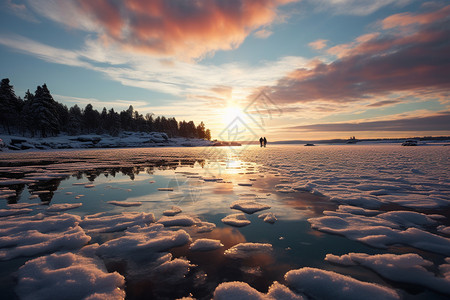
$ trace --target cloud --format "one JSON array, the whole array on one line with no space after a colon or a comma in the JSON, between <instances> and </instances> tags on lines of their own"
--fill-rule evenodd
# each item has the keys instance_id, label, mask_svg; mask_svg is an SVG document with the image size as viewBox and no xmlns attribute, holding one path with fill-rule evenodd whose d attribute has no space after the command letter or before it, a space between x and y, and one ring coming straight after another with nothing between
<instances>
[{"instance_id":1,"label":"cloud","mask_svg":"<svg viewBox=\"0 0 450 300\"><path fill-rule=\"evenodd\" d=\"M415 131L419 132L432 131L450 131L450 112L446 111L447 112L442 112L432 115L421 117L412 117L392 120L372 121L368 121L356 123L334 123L320 124L306 125L290 127L289 129L292 129L306 131L331 132L342 132L365 131L389 131L410 132Z\"/></svg>"},{"instance_id":2,"label":"cloud","mask_svg":"<svg viewBox=\"0 0 450 300\"><path fill-rule=\"evenodd\" d=\"M250 33L277 20L279 7L298 0L243 0L225 1L221 0L199 1L194 0L176 1L154 0L150 1L142 0L116 1L99 0L95 1L87 0L55 1L45 0L29 0L28 3L40 14L52 20L70 27L98 33L99 41L103 41L107 45L113 43L119 45L124 49L130 51L165 57L169 56L187 59L198 59L219 50L231 50L237 48ZM260 29L258 36L268 35L269 31Z\"/></svg>"},{"instance_id":3,"label":"cloud","mask_svg":"<svg viewBox=\"0 0 450 300\"><path fill-rule=\"evenodd\" d=\"M19 4L16 3L11 0L6 0L4 4L2 5L6 10L7 11L15 15L23 20L34 23L39 23L39 21L34 15L28 8L24 3Z\"/></svg>"},{"instance_id":4,"label":"cloud","mask_svg":"<svg viewBox=\"0 0 450 300\"><path fill-rule=\"evenodd\" d=\"M257 31L254 33L254 36L261 39L265 39L269 37L269 36L273 34L273 32L269 30L266 29L262 29Z\"/></svg>"},{"instance_id":5,"label":"cloud","mask_svg":"<svg viewBox=\"0 0 450 300\"><path fill-rule=\"evenodd\" d=\"M385 7L394 5L399 6L403 6L413 1L411 0L349 0L309 0L316 8L316 10L323 11L329 11L335 14L340 15L353 15L364 16L372 14L380 9Z\"/></svg>"},{"instance_id":6,"label":"cloud","mask_svg":"<svg viewBox=\"0 0 450 300\"><path fill-rule=\"evenodd\" d=\"M366 105L369 107L379 107L388 106L396 104L400 102L399 100L383 100L385 101L380 101Z\"/></svg>"},{"instance_id":7,"label":"cloud","mask_svg":"<svg viewBox=\"0 0 450 300\"><path fill-rule=\"evenodd\" d=\"M393 28L394 21L389 21L389 31L367 34L357 38L353 43L341 45L328 49L329 52L334 48L338 58L330 63L320 62L309 68L299 68L280 79L276 85L271 88L271 98L280 103L301 103L317 101L324 101L342 103L360 101L373 102L377 99L396 92L404 92L425 93L438 95L443 92L448 93L450 89L450 21L450 15L446 13L450 8L447 6L427 16L433 16L433 22L421 22L412 30L406 33L402 28ZM397 24L405 24L398 17ZM421 15L417 15L417 19L421 21Z\"/></svg>"},{"instance_id":8,"label":"cloud","mask_svg":"<svg viewBox=\"0 0 450 300\"><path fill-rule=\"evenodd\" d=\"M309 46L313 49L318 50L320 50L326 47L327 45L328 40L320 39L309 43L308 46Z\"/></svg>"}]
</instances>

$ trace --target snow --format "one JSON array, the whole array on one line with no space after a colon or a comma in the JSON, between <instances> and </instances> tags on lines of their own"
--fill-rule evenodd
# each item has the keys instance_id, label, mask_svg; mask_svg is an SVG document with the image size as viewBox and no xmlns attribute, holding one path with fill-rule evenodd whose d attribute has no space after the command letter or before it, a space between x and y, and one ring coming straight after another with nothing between
<instances>
[{"instance_id":1,"label":"snow","mask_svg":"<svg viewBox=\"0 0 450 300\"><path fill-rule=\"evenodd\" d=\"M137 225L144 225L149 224L155 222L155 218L152 213L122 212L121 214L111 215L106 215L105 213L101 213L90 215L86 215L80 223L81 227L89 232L109 232L122 231L130 227Z\"/></svg>"},{"instance_id":2,"label":"snow","mask_svg":"<svg viewBox=\"0 0 450 300\"><path fill-rule=\"evenodd\" d=\"M213 142L201 139L169 138L165 133L157 132L151 132L147 133L141 132L121 132L117 138L106 134L102 135L89 135L69 136L61 134L55 137L37 138L26 138L13 136L3 135L1 137L5 143L6 147L2 148L5 152L20 151L23 145L30 150L49 149L68 149L72 148L76 149L87 148L105 148L142 147L171 146L182 147L187 146L192 147L207 146L211 146ZM20 139L24 141L13 146L11 143L11 139ZM7 149L9 147L13 148L14 150Z\"/></svg>"},{"instance_id":3,"label":"snow","mask_svg":"<svg viewBox=\"0 0 450 300\"><path fill-rule=\"evenodd\" d=\"M226 282L219 284L216 288L214 292L214 300L226 300L230 299L237 300L271 300L275 299L292 300L300 300L304 299L301 295L297 295L286 287L282 285L277 282L275 282L270 286L267 294L262 293L253 288L245 282L234 281L232 282Z\"/></svg>"},{"instance_id":4,"label":"snow","mask_svg":"<svg viewBox=\"0 0 450 300\"><path fill-rule=\"evenodd\" d=\"M438 231L447 235L450 235L450 226L446 226L442 225L437 227Z\"/></svg>"},{"instance_id":5,"label":"snow","mask_svg":"<svg viewBox=\"0 0 450 300\"><path fill-rule=\"evenodd\" d=\"M216 224L208 222L201 222L201 223L196 226L198 226L197 231L197 233L202 233L211 232L215 227L216 229Z\"/></svg>"},{"instance_id":6,"label":"snow","mask_svg":"<svg viewBox=\"0 0 450 300\"><path fill-rule=\"evenodd\" d=\"M373 216L378 214L382 212L379 211L377 210L363 209L365 208L349 205L339 205L337 211L340 212L355 214L360 215Z\"/></svg>"},{"instance_id":7,"label":"snow","mask_svg":"<svg viewBox=\"0 0 450 300\"><path fill-rule=\"evenodd\" d=\"M174 231L170 230L165 230L163 224L151 224L153 225L143 227L135 226L126 231L124 236L107 241L98 247L97 254L101 256L114 257L127 257L141 253L145 255L151 252L159 252L168 250L174 247L185 245L191 241L190 235L183 230Z\"/></svg>"},{"instance_id":8,"label":"snow","mask_svg":"<svg viewBox=\"0 0 450 300\"><path fill-rule=\"evenodd\" d=\"M258 218L263 219L263 221L267 223L274 224L277 220L277 219L274 213L270 212L266 213L263 213L258 216Z\"/></svg>"},{"instance_id":9,"label":"snow","mask_svg":"<svg viewBox=\"0 0 450 300\"><path fill-rule=\"evenodd\" d=\"M273 249L271 244L265 243L252 243L248 242L250 243L240 243L228 249L224 252L224 255L228 257L238 259L242 259L250 257L257 254L269 254L271 253Z\"/></svg>"},{"instance_id":10,"label":"snow","mask_svg":"<svg viewBox=\"0 0 450 300\"><path fill-rule=\"evenodd\" d=\"M214 294L214 300L226 300L230 299L237 300L247 300L245 299L254 300L265 300L268 298L265 295L248 285L247 283L243 282L233 281L235 282L228 282L222 283L215 289Z\"/></svg>"},{"instance_id":11,"label":"snow","mask_svg":"<svg viewBox=\"0 0 450 300\"><path fill-rule=\"evenodd\" d=\"M64 294L64 299L125 299L125 294L124 289L125 281L123 276L116 272L112 273L107 273L106 269L101 261L97 258L91 258L71 253L64 253L62 254L53 254L46 256L42 256L26 262L18 271L18 283L16 291L20 299L60 299Z\"/></svg>"},{"instance_id":12,"label":"snow","mask_svg":"<svg viewBox=\"0 0 450 300\"><path fill-rule=\"evenodd\" d=\"M236 214L232 214L225 217L221 219L222 222L228 225L234 226L237 227L241 227L249 225L251 222L247 219L243 213L238 213Z\"/></svg>"},{"instance_id":13,"label":"snow","mask_svg":"<svg viewBox=\"0 0 450 300\"><path fill-rule=\"evenodd\" d=\"M305 267L295 270L291 270L285 274L285 279L289 287L297 292L301 292L314 299L341 299L349 300L353 299L357 300L362 299L401 299L395 290L375 284L357 280L351 277L340 274L330 271L323 270L315 268Z\"/></svg>"},{"instance_id":14,"label":"snow","mask_svg":"<svg viewBox=\"0 0 450 300\"><path fill-rule=\"evenodd\" d=\"M73 209L77 208L82 206L82 203L64 203L60 204L53 204L47 208L47 211L50 212L58 212Z\"/></svg>"},{"instance_id":15,"label":"snow","mask_svg":"<svg viewBox=\"0 0 450 300\"><path fill-rule=\"evenodd\" d=\"M412 284L422 285L442 293L450 295L450 273L444 273L442 277L438 277L433 273L427 270L426 267L433 266L433 263L424 259L417 254L411 253L398 255L392 254L387 254L371 255L363 253L350 253L345 255L337 256L327 253L325 260L335 263L345 265L360 265L373 270L385 278L390 280Z\"/></svg>"},{"instance_id":16,"label":"snow","mask_svg":"<svg viewBox=\"0 0 450 300\"><path fill-rule=\"evenodd\" d=\"M0 217L5 217L15 215L27 214L33 211L31 210L33 209L25 208L19 208L15 209L14 208L10 209L0 209Z\"/></svg>"},{"instance_id":17,"label":"snow","mask_svg":"<svg viewBox=\"0 0 450 300\"><path fill-rule=\"evenodd\" d=\"M164 216L159 219L158 222L162 224L166 227L175 226L183 226L187 227L191 226L195 224L199 221L198 219L187 215L177 215L173 216Z\"/></svg>"},{"instance_id":18,"label":"snow","mask_svg":"<svg viewBox=\"0 0 450 300\"><path fill-rule=\"evenodd\" d=\"M42 214L38 214L33 216L16 216L13 218L4 218L0 224L0 260L7 260L22 256L30 256L62 250L69 250L78 249L88 243L91 239L78 224L79 217L67 214L63 214L52 216L47 216Z\"/></svg>"},{"instance_id":19,"label":"snow","mask_svg":"<svg viewBox=\"0 0 450 300\"><path fill-rule=\"evenodd\" d=\"M221 242L220 240L201 238L202 239L198 239L191 244L190 246L190 250L193 251L206 251L215 250L220 248L224 246Z\"/></svg>"},{"instance_id":20,"label":"snow","mask_svg":"<svg viewBox=\"0 0 450 300\"><path fill-rule=\"evenodd\" d=\"M343 235L350 239L362 242L374 247L382 248L386 248L390 245L401 244L406 245L433 252L445 254L450 253L450 239L413 227L404 230L392 229L395 228L400 228L400 225L381 218L360 216L342 213L329 212L333 216L327 216L307 219L311 224L312 228L331 233ZM412 220L411 224L417 225L426 219L418 213ZM400 222L411 222L400 217ZM397 217L400 215L393 214ZM392 216L392 213L387 216Z\"/></svg>"},{"instance_id":21,"label":"snow","mask_svg":"<svg viewBox=\"0 0 450 300\"><path fill-rule=\"evenodd\" d=\"M259 211L263 210L270 209L270 206L250 200L240 200L233 202L230 206L231 209L235 209L243 211L245 213L252 214Z\"/></svg>"},{"instance_id":22,"label":"snow","mask_svg":"<svg viewBox=\"0 0 450 300\"><path fill-rule=\"evenodd\" d=\"M180 207L176 206L171 206L173 207L169 210L165 210L163 213L163 215L168 216L176 216L174 215L178 214L182 212L182 210Z\"/></svg>"},{"instance_id":23,"label":"snow","mask_svg":"<svg viewBox=\"0 0 450 300\"><path fill-rule=\"evenodd\" d=\"M158 273L159 276L164 276L166 281L169 279L170 280L183 279L184 277L194 265L190 264L190 261L184 258L175 258L175 259L164 262L155 268L152 272Z\"/></svg>"},{"instance_id":24,"label":"snow","mask_svg":"<svg viewBox=\"0 0 450 300\"><path fill-rule=\"evenodd\" d=\"M137 202L139 201L134 202L130 201L107 201L107 203L118 206L124 207L141 206L142 204L142 202Z\"/></svg>"}]
</instances>

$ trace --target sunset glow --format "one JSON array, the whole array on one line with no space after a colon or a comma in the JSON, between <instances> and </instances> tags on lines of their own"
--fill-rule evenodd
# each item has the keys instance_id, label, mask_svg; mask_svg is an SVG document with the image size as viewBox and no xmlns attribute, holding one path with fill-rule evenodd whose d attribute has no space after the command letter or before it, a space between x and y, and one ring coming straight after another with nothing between
<instances>
[{"instance_id":1,"label":"sunset glow","mask_svg":"<svg viewBox=\"0 0 450 300\"><path fill-rule=\"evenodd\" d=\"M183 1L86 1L82 0L56 1L7 0L1 4L0 54L2 58L2 78L10 78L17 95L23 98L27 90L46 83L56 100L68 106L78 105L82 108L90 102L99 112L104 107L121 111L131 105L142 114L150 113L205 123L215 139L235 117L248 118L246 107L251 104L258 92L263 90L282 113L266 122L263 127L245 121L258 134L265 132L271 140L344 138L355 135L359 137L398 137L450 135L450 104L449 100L450 6L444 2L402 1L299 1L295 0Z\"/></svg>"}]
</instances>

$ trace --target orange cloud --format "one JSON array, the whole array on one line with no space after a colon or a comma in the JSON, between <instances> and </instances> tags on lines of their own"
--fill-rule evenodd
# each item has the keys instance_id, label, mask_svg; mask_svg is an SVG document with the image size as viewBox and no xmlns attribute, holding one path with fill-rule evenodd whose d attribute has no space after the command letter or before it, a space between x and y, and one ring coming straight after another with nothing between
<instances>
[{"instance_id":1,"label":"orange cloud","mask_svg":"<svg viewBox=\"0 0 450 300\"><path fill-rule=\"evenodd\" d=\"M320 39L309 43L308 45L312 48L316 50L320 50L326 47L327 45L328 40Z\"/></svg>"},{"instance_id":2,"label":"orange cloud","mask_svg":"<svg viewBox=\"0 0 450 300\"><path fill-rule=\"evenodd\" d=\"M96 26L99 33L131 50L135 50L163 56L179 56L187 58L198 58L218 50L229 50L238 47L251 32L271 23L276 20L278 7L298 0L247 0L225 1L218 0L196 1L174 1L156 0L150 1L142 0L116 1L98 0L94 1L86 0L78 0L83 16L87 16Z\"/></svg>"},{"instance_id":3,"label":"orange cloud","mask_svg":"<svg viewBox=\"0 0 450 300\"><path fill-rule=\"evenodd\" d=\"M418 20L428 20L430 14L437 18L432 21L424 22L406 34L402 29L404 22L398 22L400 28L391 28L386 32L378 32L361 36L351 43L340 45L331 48L326 51L334 54L339 58L331 63L320 63L308 69L304 68L295 70L280 80L271 90L271 98L280 103L296 103L318 101L323 101L343 103L353 101L362 101L366 102L376 97L398 92L425 92L437 95L444 91L450 92L450 20L449 15L444 14L448 8L444 8L434 13L425 13L426 17L415 15Z\"/></svg>"},{"instance_id":4,"label":"orange cloud","mask_svg":"<svg viewBox=\"0 0 450 300\"><path fill-rule=\"evenodd\" d=\"M402 13L393 15L386 18L382 21L382 25L383 29L388 29L402 26L402 27L411 25L416 24L429 24L434 22L437 20L450 17L450 5L437 11L421 14Z\"/></svg>"}]
</instances>

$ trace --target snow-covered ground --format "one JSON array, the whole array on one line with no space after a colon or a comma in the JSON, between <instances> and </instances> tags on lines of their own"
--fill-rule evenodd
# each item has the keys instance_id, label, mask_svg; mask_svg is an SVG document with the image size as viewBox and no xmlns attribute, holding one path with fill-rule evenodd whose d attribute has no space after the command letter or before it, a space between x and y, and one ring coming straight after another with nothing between
<instances>
[{"instance_id":1,"label":"snow-covered ground","mask_svg":"<svg viewBox=\"0 0 450 300\"><path fill-rule=\"evenodd\" d=\"M63 290L77 290L73 297L120 299L124 297L124 277L157 278L167 283L184 281L191 270L198 268L186 257L175 257L168 251L176 247L183 247L200 255L216 250L213 262L227 260L235 264L260 257L266 262L279 250L266 241L264 232L255 231L255 235L265 237L258 240L249 241L243 238L225 242L231 233L265 227L267 234L296 215L284 212L277 203L268 205L267 199L254 191L259 179L269 175L278 178L277 185L264 187L272 193L285 196L286 201L294 201L288 197L302 190L334 204L334 208L318 210L315 216L308 218L308 230L327 237L338 235L367 247L371 253L351 252L341 248L339 253L328 252L323 258L324 267L297 266L286 272L267 289L256 288L261 272L255 267L238 281L222 282L213 287L213 298L220 299L399 299L406 295L403 284L425 288L444 298L450 296L450 219L450 148L439 145L423 147L403 147L399 145L352 145L307 147L297 146L272 146L267 148L241 147L243 152L216 152L217 168L232 165L230 157L246 166L245 170L235 168L252 184L242 185L242 181L228 182L212 174L202 177L193 172L184 175L213 187L213 194L218 196L207 204L223 209L215 224L198 217L205 208L198 199L194 207L198 215L180 206L171 205L160 209L160 214L145 209L147 199L105 202L112 211L79 216L70 212L85 207L77 200L64 205L54 204L45 209L40 205L12 204L0 210L0 260L5 261L20 257L31 258L18 270L16 292L21 298L51 296ZM81 168L109 167L113 165L137 165L142 157L207 159L214 156L203 148L160 148L128 151L126 155L98 150L83 153L83 165L70 163L70 153L0 153L0 158L14 161L14 167L0 167L1 176L12 174L9 178L0 178L0 198L7 199L17 192L12 188L18 184L34 184L59 178L65 178ZM133 261L122 267L123 273L106 271L105 262L120 262L132 257ZM241 192L238 200L228 203L216 201L231 191ZM17 166L19 161L46 161L51 156L53 165ZM364 270L378 274L381 279L374 281L369 277L356 279ZM208 276L197 271L195 284L206 284ZM171 201L170 196L179 192L170 187L171 191L157 191ZM354 274L344 272L342 266L356 269ZM84 182L79 186L92 190L91 183ZM300 236L302 228L290 228ZM256 168L248 162L256 162L260 167ZM51 192L42 189L37 195ZM93 278L89 283L84 282L86 277ZM113 211L116 207L127 211ZM97 238L103 234L109 238Z\"/></svg>"},{"instance_id":2,"label":"snow-covered ground","mask_svg":"<svg viewBox=\"0 0 450 300\"><path fill-rule=\"evenodd\" d=\"M200 139L170 138L165 133L157 132L143 133L145 132L122 132L116 137L105 134L101 135L93 135L95 134L73 136L63 135L59 135L55 137L48 137L44 138L34 137L35 138L0 134L0 138L3 142L0 145L0 151L13 151L33 149L39 150L58 149L72 149L95 148L116 148L139 147L185 146L187 147L204 146L212 145L212 142Z\"/></svg>"}]
</instances>

